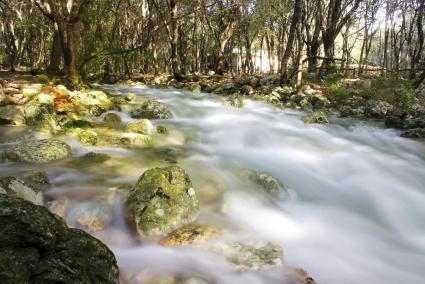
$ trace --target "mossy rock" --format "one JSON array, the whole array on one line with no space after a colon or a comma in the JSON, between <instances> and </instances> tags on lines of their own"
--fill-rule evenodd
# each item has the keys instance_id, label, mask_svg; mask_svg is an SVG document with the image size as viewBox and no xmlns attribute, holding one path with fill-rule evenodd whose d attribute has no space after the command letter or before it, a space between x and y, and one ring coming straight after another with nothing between
<instances>
[{"instance_id":1,"label":"mossy rock","mask_svg":"<svg viewBox=\"0 0 425 284\"><path fill-rule=\"evenodd\" d=\"M327 116L326 112L322 111L316 111L307 115L302 118L304 122L304 123L309 124L317 123L320 124L328 124L329 122L328 116Z\"/></svg>"},{"instance_id":2,"label":"mossy rock","mask_svg":"<svg viewBox=\"0 0 425 284\"><path fill-rule=\"evenodd\" d=\"M171 166L164 168L154 168L146 171L140 178L132 190L130 190L126 204L128 212L128 217L130 221L141 235L160 235L179 226L189 223L195 220L199 207L198 201L190 179L188 175L184 170L177 166Z\"/></svg>"},{"instance_id":3,"label":"mossy rock","mask_svg":"<svg viewBox=\"0 0 425 284\"><path fill-rule=\"evenodd\" d=\"M98 141L98 135L95 131L87 129L76 128L76 129L71 130L69 133L84 145L88 146L92 146L97 145Z\"/></svg>"},{"instance_id":4,"label":"mossy rock","mask_svg":"<svg viewBox=\"0 0 425 284\"><path fill-rule=\"evenodd\" d=\"M89 113L97 117L101 116L103 114L108 110L98 105L90 105L89 108Z\"/></svg>"},{"instance_id":5,"label":"mossy rock","mask_svg":"<svg viewBox=\"0 0 425 284\"><path fill-rule=\"evenodd\" d=\"M0 125L13 125L20 126L25 124L25 121L24 108L20 106L8 105L6 106L0 107Z\"/></svg>"},{"instance_id":6,"label":"mossy rock","mask_svg":"<svg viewBox=\"0 0 425 284\"><path fill-rule=\"evenodd\" d=\"M168 132L168 130L166 126L160 125L158 125L154 128L156 128L156 132L160 134L167 134Z\"/></svg>"},{"instance_id":7,"label":"mossy rock","mask_svg":"<svg viewBox=\"0 0 425 284\"><path fill-rule=\"evenodd\" d=\"M167 119L172 118L172 116L171 112L168 107L164 104L157 101L152 100L148 100L142 104L137 106L132 109L130 113L133 118L157 119Z\"/></svg>"},{"instance_id":8,"label":"mossy rock","mask_svg":"<svg viewBox=\"0 0 425 284\"><path fill-rule=\"evenodd\" d=\"M88 129L93 128L93 127L92 123L86 120L78 119L68 119L63 125L64 130L70 130L78 128L83 129Z\"/></svg>"},{"instance_id":9,"label":"mossy rock","mask_svg":"<svg viewBox=\"0 0 425 284\"><path fill-rule=\"evenodd\" d=\"M0 242L0 278L3 283L107 283L113 284L118 283L119 274L116 260L113 254L103 243L84 232L76 229L68 229L63 219L49 212L47 208L35 205L22 199L11 196L0 194Z\"/></svg>"},{"instance_id":10,"label":"mossy rock","mask_svg":"<svg viewBox=\"0 0 425 284\"><path fill-rule=\"evenodd\" d=\"M243 108L245 104L244 97L240 95L236 94L231 96L227 98L226 99L225 101L226 105L227 105L238 108Z\"/></svg>"},{"instance_id":11,"label":"mossy rock","mask_svg":"<svg viewBox=\"0 0 425 284\"><path fill-rule=\"evenodd\" d=\"M33 127L38 131L56 134L62 130L60 123L60 119L52 105L39 103L38 101L34 100L25 105L24 109L26 124Z\"/></svg>"},{"instance_id":12,"label":"mossy rock","mask_svg":"<svg viewBox=\"0 0 425 284\"><path fill-rule=\"evenodd\" d=\"M128 123L125 128L126 133L127 132L143 134L153 134L155 129L151 122L147 119L139 119Z\"/></svg>"},{"instance_id":13,"label":"mossy rock","mask_svg":"<svg viewBox=\"0 0 425 284\"><path fill-rule=\"evenodd\" d=\"M120 115L116 113L107 113L104 117L103 119L105 123L112 125L118 125L122 123L122 119Z\"/></svg>"},{"instance_id":14,"label":"mossy rock","mask_svg":"<svg viewBox=\"0 0 425 284\"><path fill-rule=\"evenodd\" d=\"M47 163L52 161L59 160L70 157L72 153L71 147L63 141L54 139L46 139L44 140L35 141L33 140L27 140L20 143L7 150L2 153L2 158L7 160L14 161L33 163Z\"/></svg>"},{"instance_id":15,"label":"mossy rock","mask_svg":"<svg viewBox=\"0 0 425 284\"><path fill-rule=\"evenodd\" d=\"M101 146L111 146L116 147L127 148L132 146L132 141L130 137L123 136L122 134L108 133L104 133L98 132L98 145Z\"/></svg>"}]
</instances>

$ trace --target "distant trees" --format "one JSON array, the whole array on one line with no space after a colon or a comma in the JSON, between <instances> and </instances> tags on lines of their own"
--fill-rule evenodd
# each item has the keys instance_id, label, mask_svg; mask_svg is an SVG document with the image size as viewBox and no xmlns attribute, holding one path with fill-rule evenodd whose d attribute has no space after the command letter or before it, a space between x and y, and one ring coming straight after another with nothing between
<instances>
[{"instance_id":1,"label":"distant trees","mask_svg":"<svg viewBox=\"0 0 425 284\"><path fill-rule=\"evenodd\" d=\"M169 73L179 80L183 80L186 74L213 70L219 74L232 73L279 72L282 84L292 82L299 69L322 75L355 65L361 75L372 65L383 68L385 74L396 74L415 79L424 67L424 1L420 0L237 0L99 0L0 0L0 61L11 70L21 67L47 70L52 73L62 73L71 82L77 85L80 76L104 76L105 80L113 80L113 74L121 74L131 77L135 73Z\"/></svg>"}]
</instances>

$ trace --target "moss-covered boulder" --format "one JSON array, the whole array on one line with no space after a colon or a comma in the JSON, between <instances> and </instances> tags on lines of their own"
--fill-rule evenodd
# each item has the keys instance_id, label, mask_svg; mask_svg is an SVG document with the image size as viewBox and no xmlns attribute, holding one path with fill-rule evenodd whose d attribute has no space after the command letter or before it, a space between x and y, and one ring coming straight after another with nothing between
<instances>
[{"instance_id":1,"label":"moss-covered boulder","mask_svg":"<svg viewBox=\"0 0 425 284\"><path fill-rule=\"evenodd\" d=\"M266 192L274 196L284 196L288 194L288 189L281 181L267 173L256 171L248 170L244 172L244 174L248 179L251 182L258 186Z\"/></svg>"},{"instance_id":2,"label":"moss-covered boulder","mask_svg":"<svg viewBox=\"0 0 425 284\"><path fill-rule=\"evenodd\" d=\"M157 101L152 100L148 100L142 104L134 107L131 111L131 116L134 118L156 119L168 119L172 117L171 111L169 109L166 105Z\"/></svg>"},{"instance_id":3,"label":"moss-covered boulder","mask_svg":"<svg viewBox=\"0 0 425 284\"><path fill-rule=\"evenodd\" d=\"M327 116L326 112L322 111L316 111L307 115L302 118L304 122L304 123L309 124L317 123L320 124L328 124L329 122L328 116Z\"/></svg>"},{"instance_id":4,"label":"moss-covered boulder","mask_svg":"<svg viewBox=\"0 0 425 284\"><path fill-rule=\"evenodd\" d=\"M49 212L47 208L35 205L22 199L11 196L0 194L0 245L0 276L1 282L6 284L23 283L118 283L118 268L114 255L105 245L85 232L75 229L68 229L64 221L59 217Z\"/></svg>"},{"instance_id":5,"label":"moss-covered boulder","mask_svg":"<svg viewBox=\"0 0 425 284\"><path fill-rule=\"evenodd\" d=\"M132 190L130 190L126 203L129 221L134 224L140 235L160 235L179 226L189 223L195 220L199 207L198 201L189 176L184 170L177 166L172 166L164 168L154 168L146 171L140 178Z\"/></svg>"},{"instance_id":6,"label":"moss-covered boulder","mask_svg":"<svg viewBox=\"0 0 425 284\"><path fill-rule=\"evenodd\" d=\"M154 133L155 129L151 122L147 119L139 119L128 123L125 128L125 131L133 133L146 134L150 134Z\"/></svg>"},{"instance_id":7,"label":"moss-covered boulder","mask_svg":"<svg viewBox=\"0 0 425 284\"><path fill-rule=\"evenodd\" d=\"M2 153L2 158L7 160L14 161L34 163L45 163L66 158L72 156L72 151L70 146L64 142L60 140L52 139L47 139L38 141L32 140L27 140L20 143L7 150Z\"/></svg>"}]
</instances>

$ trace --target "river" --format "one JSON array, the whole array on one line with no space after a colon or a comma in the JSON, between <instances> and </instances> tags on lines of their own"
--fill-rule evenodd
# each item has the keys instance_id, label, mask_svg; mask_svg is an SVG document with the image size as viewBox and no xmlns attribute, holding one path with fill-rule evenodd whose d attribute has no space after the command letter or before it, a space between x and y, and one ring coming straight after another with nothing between
<instances>
[{"instance_id":1,"label":"river","mask_svg":"<svg viewBox=\"0 0 425 284\"><path fill-rule=\"evenodd\" d=\"M167 248L146 241L139 243L126 225L123 215L123 197L115 192L114 184L133 183L147 168L177 163L189 173L201 202L201 210L197 222L225 228L225 240L267 240L283 246L285 263L294 267L301 267L320 284L354 284L425 283L425 144L399 137L397 131L348 119L332 118L329 125L305 124L301 121L302 113L292 110L283 110L265 103L247 100L244 108L235 108L225 105L222 97L178 90L113 85L101 87L117 94L136 93L139 99L150 97L167 104L173 112L174 119L152 122L167 126L171 133L158 139L155 147L131 149L85 147L66 138L73 147L75 157L90 151L109 153L114 158L105 164L86 167L72 167L58 162L43 166L55 186L46 193L51 199L67 195L72 201L71 210L67 217L68 224L74 225L79 212L90 210L93 202L98 202L100 196L112 196L113 209L105 209L108 227L93 234L108 243L114 252L123 271L138 273L146 271L158 271L162 273L178 273L212 279L218 283L283 283L284 278L278 269L259 273L233 273L215 258L194 247ZM241 179L240 171L245 169L265 172L280 180L288 188L283 195L272 196ZM1 171L22 171L36 168L30 165L17 168L0 166ZM131 121L130 115L124 111L120 113L124 121Z\"/></svg>"}]
</instances>

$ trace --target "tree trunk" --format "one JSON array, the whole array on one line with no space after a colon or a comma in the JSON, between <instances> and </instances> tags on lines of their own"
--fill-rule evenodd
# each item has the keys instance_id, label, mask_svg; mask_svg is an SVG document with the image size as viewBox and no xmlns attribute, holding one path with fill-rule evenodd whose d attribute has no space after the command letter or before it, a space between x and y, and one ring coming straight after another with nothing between
<instances>
[{"instance_id":1,"label":"tree trunk","mask_svg":"<svg viewBox=\"0 0 425 284\"><path fill-rule=\"evenodd\" d=\"M54 33L52 45L50 52L50 62L48 67L48 71L49 73L54 74L58 73L60 69L60 66L63 55L61 44L61 39L60 34L58 30L57 29Z\"/></svg>"},{"instance_id":2,"label":"tree trunk","mask_svg":"<svg viewBox=\"0 0 425 284\"><path fill-rule=\"evenodd\" d=\"M288 39L284 54L281 61L281 77L280 81L281 85L287 84L289 80L288 75L288 62L290 58L294 43L297 31L297 27L302 17L302 13L304 2L304 0L296 0L295 2L294 11L294 15L293 15L290 27Z\"/></svg>"}]
</instances>

